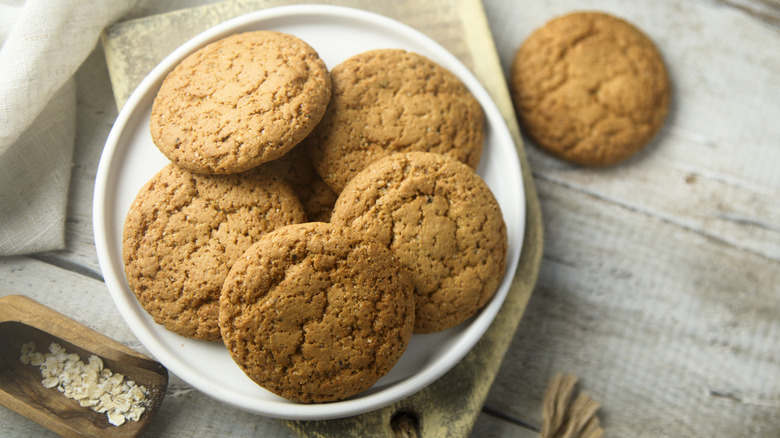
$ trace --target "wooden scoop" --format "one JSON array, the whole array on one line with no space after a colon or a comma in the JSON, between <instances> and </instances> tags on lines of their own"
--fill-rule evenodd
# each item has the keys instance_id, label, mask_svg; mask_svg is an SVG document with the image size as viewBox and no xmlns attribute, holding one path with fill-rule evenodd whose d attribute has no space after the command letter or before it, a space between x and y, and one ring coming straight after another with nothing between
<instances>
[{"instance_id":1,"label":"wooden scoop","mask_svg":"<svg viewBox=\"0 0 780 438\"><path fill-rule=\"evenodd\" d=\"M0 297L0 404L32 420L64 437L130 437L139 435L149 424L162 402L168 384L168 371L161 364L29 298L18 295ZM58 343L69 353L76 353L85 364L93 353L101 358L105 367L148 389L150 403L138 421L128 420L120 426L110 424L105 413L98 413L87 407L81 407L77 401L66 397L55 388L48 389L43 386L39 367L22 363L20 359L22 345L31 341L35 341L36 351L46 353L52 341Z\"/></svg>"}]
</instances>

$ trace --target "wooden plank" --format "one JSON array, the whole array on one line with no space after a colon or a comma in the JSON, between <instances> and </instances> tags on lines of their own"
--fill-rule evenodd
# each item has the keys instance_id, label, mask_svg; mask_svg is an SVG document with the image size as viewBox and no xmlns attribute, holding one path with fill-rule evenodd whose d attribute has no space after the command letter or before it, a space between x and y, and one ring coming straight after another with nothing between
<instances>
[{"instance_id":1,"label":"wooden plank","mask_svg":"<svg viewBox=\"0 0 780 438\"><path fill-rule=\"evenodd\" d=\"M140 344L127 328L106 290L103 282L27 257L20 256L0 258L0 295L22 294L64 314L73 319L115 340L139 351ZM148 355L146 351L141 352Z\"/></svg>"},{"instance_id":2,"label":"wooden plank","mask_svg":"<svg viewBox=\"0 0 780 438\"><path fill-rule=\"evenodd\" d=\"M780 436L780 351L776 348L780 334L780 262L733 246L703 234L580 192L562 189L556 182L540 182L538 188L546 220L545 256L537 288L486 403L530 424L540 425L541 402L549 380L556 371L581 375L581 388L604 406L602 419L609 436Z\"/></svg>"}]
</instances>

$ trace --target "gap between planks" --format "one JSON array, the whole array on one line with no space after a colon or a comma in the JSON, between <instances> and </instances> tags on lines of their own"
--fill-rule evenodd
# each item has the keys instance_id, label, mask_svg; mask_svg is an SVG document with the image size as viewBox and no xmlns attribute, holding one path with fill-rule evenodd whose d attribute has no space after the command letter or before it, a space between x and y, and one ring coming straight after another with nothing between
<instances>
[{"instance_id":1,"label":"gap between planks","mask_svg":"<svg viewBox=\"0 0 780 438\"><path fill-rule=\"evenodd\" d=\"M780 24L780 2L776 0L713 0L714 4L721 7L730 8L747 15L754 19L764 22L771 25L776 29Z\"/></svg>"},{"instance_id":2,"label":"gap between planks","mask_svg":"<svg viewBox=\"0 0 780 438\"><path fill-rule=\"evenodd\" d=\"M678 221L671 217L660 215L648 210L610 198L604 195L594 191L589 191L560 179L551 177L540 172L532 171L533 177L538 180L550 183L575 192L584 194L594 199L608 203L622 208L626 210L659 220L663 222L723 244L741 251L750 253L770 261L776 262L780 260L765 254L746 247L741 247L718 236L690 226ZM746 222L725 216L720 218L726 220L731 220L738 223L744 223Z\"/></svg>"},{"instance_id":3,"label":"gap between planks","mask_svg":"<svg viewBox=\"0 0 780 438\"><path fill-rule=\"evenodd\" d=\"M102 272L91 267L69 259L68 258L57 254L57 252L44 252L27 256L33 259L67 271L87 277L101 282L105 282Z\"/></svg>"},{"instance_id":4,"label":"gap between planks","mask_svg":"<svg viewBox=\"0 0 780 438\"><path fill-rule=\"evenodd\" d=\"M505 413L496 408L485 404L482 409L482 413L495 418L511 423L520 427L536 433L540 433L540 428L524 421L521 419L512 415Z\"/></svg>"}]
</instances>

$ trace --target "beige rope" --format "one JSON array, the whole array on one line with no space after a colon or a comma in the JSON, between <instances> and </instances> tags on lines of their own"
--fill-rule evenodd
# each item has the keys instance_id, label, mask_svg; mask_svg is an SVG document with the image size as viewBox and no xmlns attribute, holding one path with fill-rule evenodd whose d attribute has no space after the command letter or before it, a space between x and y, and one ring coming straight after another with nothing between
<instances>
[{"instance_id":1,"label":"beige rope","mask_svg":"<svg viewBox=\"0 0 780 438\"><path fill-rule=\"evenodd\" d=\"M577 376L556 374L549 385L543 404L543 424L539 438L603 438L604 434L596 414L600 405L588 396L581 393L572 402Z\"/></svg>"}]
</instances>

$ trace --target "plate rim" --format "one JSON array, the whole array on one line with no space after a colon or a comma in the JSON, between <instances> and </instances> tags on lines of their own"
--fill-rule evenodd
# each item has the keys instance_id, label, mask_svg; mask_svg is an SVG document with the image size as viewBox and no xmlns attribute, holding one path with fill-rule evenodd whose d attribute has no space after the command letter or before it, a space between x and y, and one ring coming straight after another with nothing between
<instances>
[{"instance_id":1,"label":"plate rim","mask_svg":"<svg viewBox=\"0 0 780 438\"><path fill-rule=\"evenodd\" d=\"M178 47L157 64L135 89L119 113L109 134L99 161L93 198L93 227L98 261L104 276L110 294L121 315L133 333L156 358L169 356L165 348L140 324L124 312L120 305L131 300L118 290L123 288L124 271L116 273L108 246L110 234L106 199L111 169L127 125L141 110L138 105L150 91L150 87L159 81L188 54L238 28L280 18L310 15L353 20L363 23L375 24L395 34L402 34L441 57L448 58L448 63L459 67L453 72L463 81L479 100L487 119L498 122L499 129L512 146L520 186L516 187L516 195L519 206L518 250L515 257L507 256L507 269L499 289L507 288L500 297L496 294L480 313L467 330L471 332L465 347L461 350L450 349L437 363L443 361L450 365L443 367L427 367L426 372L409 376L375 393L338 402L323 404L297 404L286 401L269 401L273 408L263 409L257 408L258 401L245 396L236 398L234 393L227 396L212 385L202 383L199 376L191 374L187 368L170 367L172 372L200 391L211 397L242 410L281 419L308 420L338 418L359 414L378 409L408 397L428 386L454 367L474 346L489 328L503 304L515 275L523 244L526 225L526 212L524 183L516 145L500 112L484 86L468 68L445 48L428 36L404 23L373 12L343 6L321 5L287 5L254 11L231 18L201 32ZM390 391L399 384L411 387L405 391ZM488 312L491 317L479 319L481 315ZM167 368L168 364L159 359Z\"/></svg>"}]
</instances>

